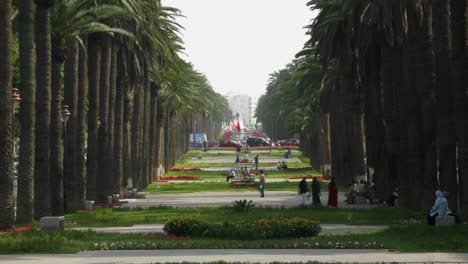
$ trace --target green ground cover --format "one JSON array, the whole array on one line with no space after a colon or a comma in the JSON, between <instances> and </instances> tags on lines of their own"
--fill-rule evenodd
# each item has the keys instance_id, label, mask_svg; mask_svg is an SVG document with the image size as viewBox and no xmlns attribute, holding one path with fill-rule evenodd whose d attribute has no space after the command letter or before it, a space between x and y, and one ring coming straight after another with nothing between
<instances>
[{"instance_id":1,"label":"green ground cover","mask_svg":"<svg viewBox=\"0 0 468 264\"><path fill-rule=\"evenodd\" d=\"M226 175L229 171L214 171L216 172L210 171L168 171L163 177L170 176L200 176L204 180L210 180L214 179L221 180L226 180ZM291 177L307 175L312 174L310 175L319 176L322 174L314 170L308 169L299 170L291 171L286 170L266 171L265 174L268 180L270 178L275 178L290 179Z\"/></svg>"},{"instance_id":2,"label":"green ground cover","mask_svg":"<svg viewBox=\"0 0 468 264\"><path fill-rule=\"evenodd\" d=\"M255 208L246 213L241 213L234 211L231 207L207 207L187 208L157 207L145 209L131 209L127 208L115 209L99 209L94 212L82 212L65 216L67 227L83 227L130 226L136 224L163 224L170 219L179 216L190 217L210 222L220 222L231 221L236 222L254 220L265 218L292 217L301 217L320 221L320 223L333 224L366 225L400 225L408 220L413 219L424 222L424 217L422 214L403 209L393 208L355 209L327 208L329 207L294 208Z\"/></svg>"},{"instance_id":3,"label":"green ground cover","mask_svg":"<svg viewBox=\"0 0 468 264\"><path fill-rule=\"evenodd\" d=\"M271 249L280 248L333 248L388 249L406 252L467 252L468 246L468 225L443 227L432 227L420 224L421 225L393 226L385 231L347 234L322 234L315 238L267 240L255 240L201 239L192 238L184 239L178 239L156 235L114 234L106 234L102 233L70 231L58 232L30 232L4 235L0 236L0 254L49 253L74 253L85 250L166 249L234 249L238 248L245 249L267 248Z\"/></svg>"},{"instance_id":4,"label":"green ground cover","mask_svg":"<svg viewBox=\"0 0 468 264\"><path fill-rule=\"evenodd\" d=\"M202 162L179 162L173 167L182 168L198 168L219 167L234 167L234 158L232 162L218 162L214 163ZM298 168L309 167L310 165L306 162L288 162L288 167L291 168ZM259 162L259 167L275 167L277 163L267 163ZM249 165L243 165L241 162L240 167L247 166L252 166L253 163L249 163Z\"/></svg>"},{"instance_id":5,"label":"green ground cover","mask_svg":"<svg viewBox=\"0 0 468 264\"><path fill-rule=\"evenodd\" d=\"M258 191L254 186L248 187L241 187L229 184L226 180L219 182L202 182L198 181L186 182L162 182L154 183L148 186L145 191L152 193L160 194L181 193L208 192L254 192ZM268 183L268 178L267 181L265 191L298 191L298 182L274 182ZM326 190L327 183L322 183L322 190Z\"/></svg>"}]
</instances>

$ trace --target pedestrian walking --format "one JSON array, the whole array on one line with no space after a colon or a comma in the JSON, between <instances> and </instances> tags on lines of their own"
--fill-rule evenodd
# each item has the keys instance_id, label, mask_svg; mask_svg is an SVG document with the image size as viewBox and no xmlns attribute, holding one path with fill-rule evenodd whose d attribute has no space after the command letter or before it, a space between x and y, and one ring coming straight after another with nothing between
<instances>
[{"instance_id":1,"label":"pedestrian walking","mask_svg":"<svg viewBox=\"0 0 468 264\"><path fill-rule=\"evenodd\" d=\"M302 180L299 183L299 194L301 197L301 205L304 206L306 205L309 197L309 191L308 189L306 180L307 176L303 176Z\"/></svg>"},{"instance_id":2,"label":"pedestrian walking","mask_svg":"<svg viewBox=\"0 0 468 264\"><path fill-rule=\"evenodd\" d=\"M338 194L338 190L336 184L333 177L331 180L329 184L328 185L328 206L331 207L337 207Z\"/></svg>"},{"instance_id":3,"label":"pedestrian walking","mask_svg":"<svg viewBox=\"0 0 468 264\"><path fill-rule=\"evenodd\" d=\"M265 183L265 177L264 172L262 169L260 172L259 184L260 182L259 189L260 193L260 197L264 197Z\"/></svg>"},{"instance_id":4,"label":"pedestrian walking","mask_svg":"<svg viewBox=\"0 0 468 264\"><path fill-rule=\"evenodd\" d=\"M207 150L207 142L205 139L203 142L203 151L206 152Z\"/></svg>"},{"instance_id":5,"label":"pedestrian walking","mask_svg":"<svg viewBox=\"0 0 468 264\"><path fill-rule=\"evenodd\" d=\"M259 154L257 154L254 158L255 165L255 169L258 170L259 156Z\"/></svg>"},{"instance_id":6,"label":"pedestrian walking","mask_svg":"<svg viewBox=\"0 0 468 264\"><path fill-rule=\"evenodd\" d=\"M318 177L314 177L312 183L312 191L313 201L313 205L321 205L320 197L320 193L321 189L320 183L317 178Z\"/></svg>"}]
</instances>

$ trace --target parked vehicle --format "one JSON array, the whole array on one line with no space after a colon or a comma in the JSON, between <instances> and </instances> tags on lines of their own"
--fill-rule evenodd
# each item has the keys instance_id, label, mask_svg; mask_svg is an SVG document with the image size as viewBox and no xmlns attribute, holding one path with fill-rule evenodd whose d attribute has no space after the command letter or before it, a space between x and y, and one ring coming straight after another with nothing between
<instances>
[{"instance_id":1,"label":"parked vehicle","mask_svg":"<svg viewBox=\"0 0 468 264\"><path fill-rule=\"evenodd\" d=\"M232 140L221 140L218 145L220 146L218 147L236 147L236 146L238 143L236 141Z\"/></svg>"},{"instance_id":2,"label":"parked vehicle","mask_svg":"<svg viewBox=\"0 0 468 264\"><path fill-rule=\"evenodd\" d=\"M300 141L296 139L284 139L286 140L282 140L278 141L278 146L285 147L299 147L300 143Z\"/></svg>"},{"instance_id":3,"label":"parked vehicle","mask_svg":"<svg viewBox=\"0 0 468 264\"><path fill-rule=\"evenodd\" d=\"M190 143L190 147L203 147L203 142L208 142L207 137L205 133L202 133L198 134L190 134L189 139Z\"/></svg>"},{"instance_id":4,"label":"parked vehicle","mask_svg":"<svg viewBox=\"0 0 468 264\"><path fill-rule=\"evenodd\" d=\"M249 147L266 146L270 146L270 141L266 139L258 137L249 137L246 142Z\"/></svg>"}]
</instances>

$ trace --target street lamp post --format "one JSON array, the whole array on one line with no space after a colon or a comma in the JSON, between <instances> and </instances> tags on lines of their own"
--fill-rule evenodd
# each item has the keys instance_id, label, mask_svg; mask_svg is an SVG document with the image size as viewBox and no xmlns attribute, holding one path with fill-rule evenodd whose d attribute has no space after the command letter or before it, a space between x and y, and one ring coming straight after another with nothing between
<instances>
[{"instance_id":1,"label":"street lamp post","mask_svg":"<svg viewBox=\"0 0 468 264\"><path fill-rule=\"evenodd\" d=\"M15 128L14 124L15 116L15 111L19 105L19 104L21 100L20 96L19 91L17 88L13 88L12 91L12 115L13 145L13 170L15 174L14 177L14 182L13 187L14 197L18 196L17 195L17 180L18 172L16 164L16 157Z\"/></svg>"},{"instance_id":2,"label":"street lamp post","mask_svg":"<svg viewBox=\"0 0 468 264\"><path fill-rule=\"evenodd\" d=\"M12 91L12 117L13 135L13 156L15 160L16 158L16 149L14 131L14 125L15 115L15 111L19 105L19 104L21 100L20 96L19 91L17 88L13 88Z\"/></svg>"},{"instance_id":3,"label":"street lamp post","mask_svg":"<svg viewBox=\"0 0 468 264\"><path fill-rule=\"evenodd\" d=\"M69 119L71 115L70 111L68 110L69 106L67 105L62 105L62 113L61 111L62 117L62 121L64 125L64 160L66 160L66 156L67 136L67 122Z\"/></svg>"}]
</instances>

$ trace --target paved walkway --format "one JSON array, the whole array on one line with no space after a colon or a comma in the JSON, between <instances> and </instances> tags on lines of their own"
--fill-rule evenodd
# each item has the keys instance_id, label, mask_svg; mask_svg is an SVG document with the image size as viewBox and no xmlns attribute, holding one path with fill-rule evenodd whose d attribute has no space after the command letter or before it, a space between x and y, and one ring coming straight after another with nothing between
<instances>
[{"instance_id":1,"label":"paved walkway","mask_svg":"<svg viewBox=\"0 0 468 264\"><path fill-rule=\"evenodd\" d=\"M212 262L222 260L228 262L249 262L266 263L278 261L285 262L305 262L312 261L325 262L358 263L384 263L406 262L429 263L442 263L446 262L459 263L468 263L468 254L464 253L405 253L391 252L384 250L336 250L332 249L328 250L312 249L257 249L253 250L249 249L229 249L227 250L162 250L128 251L102 251L84 252L77 254L51 255L10 255L0 256L0 263L9 264L45 264L54 263L67 264L90 263L96 264L109 263L154 263L177 262Z\"/></svg>"},{"instance_id":2,"label":"paved walkway","mask_svg":"<svg viewBox=\"0 0 468 264\"><path fill-rule=\"evenodd\" d=\"M164 233L163 229L164 225L162 224L147 224L145 225L135 225L127 227L99 227L77 228L70 228L73 230L84 231L91 230L99 233L103 233L138 234L160 233ZM387 226L358 226L335 224L321 224L322 229L322 233L339 233L360 232L379 231L384 230Z\"/></svg>"},{"instance_id":3,"label":"paved walkway","mask_svg":"<svg viewBox=\"0 0 468 264\"><path fill-rule=\"evenodd\" d=\"M225 156L213 157L207 156L209 157L204 157L201 159L196 158L196 157L191 159L191 162L196 163L221 163L232 162L234 165L236 157L229 156ZM258 159L260 163L275 163L275 164L279 161L283 161L283 160L287 161L287 163L297 162L301 162L300 158L294 157L287 159L282 158L284 157L268 157L262 156ZM254 156L256 155L249 155L249 160L253 160ZM238 156L242 159L246 156L242 154Z\"/></svg>"},{"instance_id":4,"label":"paved walkway","mask_svg":"<svg viewBox=\"0 0 468 264\"><path fill-rule=\"evenodd\" d=\"M254 190L251 192L206 192L188 193L166 194L146 194L146 199L127 199L128 203L123 205L126 207L140 207L145 208L157 206L186 207L215 206L223 206L230 205L233 201L246 199L247 200L252 200L257 206L280 207L290 208L300 206L300 198L296 192L288 191L268 191L268 184L265 193L265 197L261 198L258 192ZM349 205L343 202L346 198L343 193L339 193L338 200L338 207L343 208L365 208L378 207L383 205ZM328 200L328 192L322 192L321 198L322 200L322 204L326 204Z\"/></svg>"}]
</instances>

